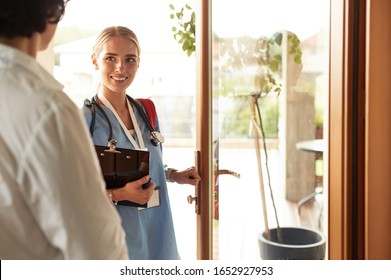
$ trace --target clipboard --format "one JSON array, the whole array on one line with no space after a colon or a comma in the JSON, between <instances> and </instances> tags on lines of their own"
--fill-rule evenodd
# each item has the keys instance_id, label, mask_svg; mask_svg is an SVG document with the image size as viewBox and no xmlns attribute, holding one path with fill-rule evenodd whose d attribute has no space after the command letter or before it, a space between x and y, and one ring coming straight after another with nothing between
<instances>
[{"instance_id":1,"label":"clipboard","mask_svg":"<svg viewBox=\"0 0 391 280\"><path fill-rule=\"evenodd\" d=\"M150 155L149 151L118 148L114 145L104 146L95 145L96 153L98 157L101 169L106 185L107 190L108 189L122 188L126 183L137 180L149 174L149 163ZM136 207L142 207L146 208L148 204L140 204L130 201L118 201L118 205L124 205ZM148 187L147 185L142 187Z\"/></svg>"}]
</instances>

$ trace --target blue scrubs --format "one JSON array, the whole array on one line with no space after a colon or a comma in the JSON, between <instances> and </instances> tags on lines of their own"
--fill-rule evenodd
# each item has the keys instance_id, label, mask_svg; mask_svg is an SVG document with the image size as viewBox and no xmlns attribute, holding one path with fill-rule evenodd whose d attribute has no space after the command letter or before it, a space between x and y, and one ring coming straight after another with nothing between
<instances>
[{"instance_id":1,"label":"blue scrubs","mask_svg":"<svg viewBox=\"0 0 391 280\"><path fill-rule=\"evenodd\" d=\"M150 175L152 180L160 189L160 206L140 210L136 207L126 206L120 205L116 206L118 212L122 220L122 225L126 234L126 240L130 259L139 260L176 260L180 259L177 247L168 193L162 156L162 152L161 143L157 146L152 145L150 141L150 133L140 113L136 108L134 112L143 137L145 146L150 152ZM95 123L93 131L93 141L95 145L107 145L109 134L109 125L101 112L96 108ZM117 142L117 147L122 148L134 149L133 145L131 144L121 126L110 109L102 105L102 107L110 120L113 131L113 137ZM83 111L88 127L90 126L92 115L90 108L84 106ZM157 123L156 130L159 131L158 118Z\"/></svg>"}]
</instances>

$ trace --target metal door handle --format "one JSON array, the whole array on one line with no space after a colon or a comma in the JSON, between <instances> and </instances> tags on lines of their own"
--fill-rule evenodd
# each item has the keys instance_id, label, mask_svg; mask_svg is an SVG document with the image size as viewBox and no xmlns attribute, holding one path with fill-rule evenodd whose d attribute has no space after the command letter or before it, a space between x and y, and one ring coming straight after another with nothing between
<instances>
[{"instance_id":1,"label":"metal door handle","mask_svg":"<svg viewBox=\"0 0 391 280\"><path fill-rule=\"evenodd\" d=\"M216 176L223 175L231 175L237 178L240 178L240 174L236 172L229 170L223 169L219 169L218 171L217 169Z\"/></svg>"},{"instance_id":2,"label":"metal door handle","mask_svg":"<svg viewBox=\"0 0 391 280\"><path fill-rule=\"evenodd\" d=\"M194 198L192 195L188 195L190 196L187 196L187 200L189 204L193 204L191 203L195 202L197 203L197 197L194 196Z\"/></svg>"},{"instance_id":3,"label":"metal door handle","mask_svg":"<svg viewBox=\"0 0 391 280\"><path fill-rule=\"evenodd\" d=\"M200 188L198 184L196 187L195 185L195 196L189 195L187 198L188 203L192 205L194 201L195 207L195 212L198 216L200 213L199 205L199 201L198 197L200 197ZM195 151L194 155L195 157L195 166L198 173L199 167L200 151Z\"/></svg>"}]
</instances>

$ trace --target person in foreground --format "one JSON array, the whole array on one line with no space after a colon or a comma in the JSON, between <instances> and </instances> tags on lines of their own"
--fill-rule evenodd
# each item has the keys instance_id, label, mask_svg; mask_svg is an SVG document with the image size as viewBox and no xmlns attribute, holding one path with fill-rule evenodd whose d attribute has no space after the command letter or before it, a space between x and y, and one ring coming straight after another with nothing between
<instances>
[{"instance_id":1,"label":"person in foreground","mask_svg":"<svg viewBox=\"0 0 391 280\"><path fill-rule=\"evenodd\" d=\"M0 259L128 259L125 237L119 218L108 199L98 161L93 149L93 144L81 112L63 91L63 87L45 70L36 61L37 52L47 48L64 13L66 0L42 0L38 1L22 0L0 0L0 190Z\"/></svg>"},{"instance_id":2,"label":"person in foreground","mask_svg":"<svg viewBox=\"0 0 391 280\"><path fill-rule=\"evenodd\" d=\"M88 105L83 107L86 121L91 130L94 144L99 145L107 145L107 141L111 132L119 148L150 150L150 176L156 187L142 188L141 183L145 183L147 179L141 180L138 187L126 185L121 188L108 190L114 201L128 200L143 203L153 200L155 202L146 208L141 208L123 205L115 205L122 219L122 225L125 230L130 259L149 259L153 260L166 259L176 260L180 258L177 247L166 181L188 184L197 185L200 178L194 166L182 171L171 169L165 170L162 157L162 147L160 141L151 141L151 132L141 114L144 109L135 105L136 100L129 97L126 92L134 79L140 64L140 48L138 40L133 31L124 26L112 26L103 30L97 38L93 48L92 61L93 65L98 72L100 82L97 93L94 98L96 102L103 110L96 110L94 115ZM158 119L157 117L156 122L152 124L157 132L160 133ZM94 125L91 129L91 121Z\"/></svg>"}]
</instances>

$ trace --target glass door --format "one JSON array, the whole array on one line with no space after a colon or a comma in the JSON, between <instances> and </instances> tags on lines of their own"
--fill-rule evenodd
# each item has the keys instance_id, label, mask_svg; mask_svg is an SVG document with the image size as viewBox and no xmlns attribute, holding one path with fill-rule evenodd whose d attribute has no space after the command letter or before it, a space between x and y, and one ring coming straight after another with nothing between
<instances>
[{"instance_id":1,"label":"glass door","mask_svg":"<svg viewBox=\"0 0 391 280\"><path fill-rule=\"evenodd\" d=\"M310 228L326 234L327 190L323 188L326 168L323 158L327 152L326 147L328 100L328 84L329 0L316 1L306 0L293 1L285 0L267 1L253 0L231 1L216 0L211 3L211 37L212 126L213 188L212 212L213 259L257 260L261 258L259 248L259 234L277 227L291 227Z\"/></svg>"}]
</instances>

